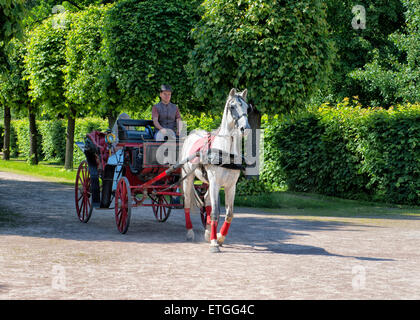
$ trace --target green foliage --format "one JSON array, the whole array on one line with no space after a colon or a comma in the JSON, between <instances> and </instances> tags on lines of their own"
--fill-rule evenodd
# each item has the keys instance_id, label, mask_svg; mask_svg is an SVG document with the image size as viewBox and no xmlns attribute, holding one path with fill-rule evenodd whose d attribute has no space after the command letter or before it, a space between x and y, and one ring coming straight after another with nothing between
<instances>
[{"instance_id":1,"label":"green foliage","mask_svg":"<svg viewBox=\"0 0 420 320\"><path fill-rule=\"evenodd\" d=\"M366 0L362 2L356 2L352 0L345 0L341 1L331 0L327 0L327 20L331 28L331 37L334 41L337 49L337 57L333 64L333 72L331 75L330 90L334 97L340 99L357 94L364 105L373 101L378 101L381 106L383 102L380 92L364 85L359 79L356 79L350 74L355 70L362 67L373 58L375 54L374 49L379 50L381 60L385 59L388 55L396 52L396 48L387 37L404 25L403 8L400 0ZM355 16L351 9L356 5L362 5L365 9L365 14L366 22L365 29L353 29L352 22Z\"/></svg>"},{"instance_id":2,"label":"green foliage","mask_svg":"<svg viewBox=\"0 0 420 320\"><path fill-rule=\"evenodd\" d=\"M333 55L332 43L329 38L324 4L320 0L285 1L279 2L275 0L217 0L215 1L204 1L203 6L204 15L192 34L196 44L191 54L187 70L193 82L195 96L215 106L222 107L229 91L232 87L249 89L250 97L263 113L281 113L304 104L313 92L325 84Z\"/></svg>"},{"instance_id":3,"label":"green foliage","mask_svg":"<svg viewBox=\"0 0 420 320\"><path fill-rule=\"evenodd\" d=\"M43 107L44 112L52 112L54 113L67 111L64 96L64 77L63 68L65 65L65 46L67 27L68 22L66 13L58 14L39 25L31 31L25 59L25 64L27 75L25 79L29 80L29 94L33 102L37 103Z\"/></svg>"},{"instance_id":4,"label":"green foliage","mask_svg":"<svg viewBox=\"0 0 420 320\"><path fill-rule=\"evenodd\" d=\"M64 120L54 120L38 121L38 129L42 137L42 141L41 143L43 155L45 160L52 160L56 161L60 163L64 163L65 157L65 136L66 124Z\"/></svg>"},{"instance_id":5,"label":"green foliage","mask_svg":"<svg viewBox=\"0 0 420 320\"><path fill-rule=\"evenodd\" d=\"M324 106L295 114L272 123L267 126L264 143L267 148L279 149L276 154L266 152L265 160L270 166L263 171L262 178L268 180L273 179L272 183L281 184L284 180L291 191L311 192L348 198L367 199L374 199L388 202L419 205L420 199L420 105L399 106L398 108L386 111L381 109L364 109L354 100L347 99L333 107Z\"/></svg>"},{"instance_id":6,"label":"green foliage","mask_svg":"<svg viewBox=\"0 0 420 320\"><path fill-rule=\"evenodd\" d=\"M280 190L286 186L284 179L285 175L283 171L282 167L279 163L280 155L280 150L277 146L277 138L278 132L280 128L280 121L278 117L271 118L270 120L265 114L262 118L262 127L264 130L264 165L262 171L260 175L260 180L262 180L270 191L276 191ZM281 116L280 119L284 119Z\"/></svg>"},{"instance_id":7,"label":"green foliage","mask_svg":"<svg viewBox=\"0 0 420 320\"><path fill-rule=\"evenodd\" d=\"M216 114L209 112L205 113L203 112L199 114L187 114L183 116L183 121L186 123L188 132L197 129L201 129L209 132L218 128L221 124L222 116L219 112Z\"/></svg>"},{"instance_id":8,"label":"green foliage","mask_svg":"<svg viewBox=\"0 0 420 320\"><path fill-rule=\"evenodd\" d=\"M24 2L23 0L0 0L0 73L5 72L6 55L4 51L5 47L11 39L15 36L22 38L23 32L23 28L22 21L26 13Z\"/></svg>"},{"instance_id":9,"label":"green foliage","mask_svg":"<svg viewBox=\"0 0 420 320\"><path fill-rule=\"evenodd\" d=\"M22 34L22 29L21 20L25 13L24 2L23 0L0 0L0 42L4 42L7 43L14 35L18 34Z\"/></svg>"},{"instance_id":10,"label":"green foliage","mask_svg":"<svg viewBox=\"0 0 420 320\"><path fill-rule=\"evenodd\" d=\"M236 191L235 195L242 196L261 195L269 192L269 189L264 182L258 179L247 179L243 177L238 180L236 187Z\"/></svg>"},{"instance_id":11,"label":"green foliage","mask_svg":"<svg viewBox=\"0 0 420 320\"><path fill-rule=\"evenodd\" d=\"M38 134L38 151L41 160L55 161L60 163L64 163L65 157L65 142L66 126L67 122L64 120L57 119L55 120L37 120ZM21 156L28 159L29 155L29 122L26 118L22 120L12 120L11 125L12 129L11 136L11 157ZM76 119L75 136L75 142L84 142L85 135L95 130L104 131L107 129L107 121L97 118L85 118L83 119ZM73 156L75 164L80 162L86 157L79 148L74 148Z\"/></svg>"},{"instance_id":12,"label":"green foliage","mask_svg":"<svg viewBox=\"0 0 420 320\"><path fill-rule=\"evenodd\" d=\"M5 75L0 83L0 99L6 102L13 110L21 113L26 110L27 105L29 102L28 90L29 82L23 79L25 75L25 72L23 60L26 53L26 48L24 44L14 38L9 43L6 47L7 59L8 61Z\"/></svg>"},{"instance_id":13,"label":"green foliage","mask_svg":"<svg viewBox=\"0 0 420 320\"><path fill-rule=\"evenodd\" d=\"M420 2L416 0L402 0L405 11L405 28L389 35L386 40L394 46L394 51L387 51L380 47L373 49L370 53L371 59L367 60L363 68L356 69L348 75L359 82L364 92L368 92L370 95L369 103L377 106L388 106L400 103L414 103L420 101L420 10Z\"/></svg>"},{"instance_id":14,"label":"green foliage","mask_svg":"<svg viewBox=\"0 0 420 320\"><path fill-rule=\"evenodd\" d=\"M64 76L66 90L65 95L68 100L75 104L84 106L86 114L89 110L91 113L104 115L108 112L107 108L110 107L115 114L117 111L114 103L110 103L110 100L118 100L114 97L109 97L107 89L108 69L103 56L102 39L103 22L104 16L111 6L101 6L95 7L91 6L84 10L72 14L71 24L67 34L66 45L66 65L64 68L65 78Z\"/></svg>"},{"instance_id":15,"label":"green foliage","mask_svg":"<svg viewBox=\"0 0 420 320\"><path fill-rule=\"evenodd\" d=\"M105 18L104 35L105 40L104 53L112 75L117 81L118 88L125 97L125 105L135 108L149 105L155 100L159 93L159 88L162 83L171 84L174 90L172 100L182 108L191 102L191 89L183 67L187 62L189 52L192 47L192 42L189 36L190 31L194 24L199 18L196 11L199 2L187 0L152 0L148 1L136 0L122 0L111 8Z\"/></svg>"},{"instance_id":16,"label":"green foliage","mask_svg":"<svg viewBox=\"0 0 420 320\"><path fill-rule=\"evenodd\" d=\"M13 130L15 130L16 139L15 144L11 142L11 147L16 149L15 151L10 153L18 154L26 158L29 164L30 160L29 156L30 154L30 142L29 121L26 119L22 120L15 120L11 122L11 126L13 126ZM38 143L38 149L37 151L41 158L43 158L42 151L41 145L43 143ZM42 141L42 137L39 131L37 136L38 142ZM37 125L39 126L39 121L37 121Z\"/></svg>"},{"instance_id":17,"label":"green foliage","mask_svg":"<svg viewBox=\"0 0 420 320\"><path fill-rule=\"evenodd\" d=\"M375 191L375 197L381 200L389 200L393 202L419 205L420 201L420 105L409 105L405 107L399 107L388 111L380 110L367 117L364 120L359 127L359 142L358 149L363 157L363 162L360 171L368 174L370 179L368 187Z\"/></svg>"},{"instance_id":18,"label":"green foliage","mask_svg":"<svg viewBox=\"0 0 420 320\"><path fill-rule=\"evenodd\" d=\"M0 123L0 150L4 149L3 148L4 136L3 137L4 131L4 127L3 123Z\"/></svg>"},{"instance_id":19,"label":"green foliage","mask_svg":"<svg viewBox=\"0 0 420 320\"><path fill-rule=\"evenodd\" d=\"M10 131L10 157L16 157L19 155L19 151L17 145L17 135L16 130L11 122Z\"/></svg>"},{"instance_id":20,"label":"green foliage","mask_svg":"<svg viewBox=\"0 0 420 320\"><path fill-rule=\"evenodd\" d=\"M83 119L76 119L76 124L74 138L74 142L84 142L85 135L95 130L105 132L108 127L108 122L102 119L98 118L85 118ZM83 152L77 147L75 147L73 155L74 159L74 163L78 165L80 162L86 158Z\"/></svg>"}]
</instances>

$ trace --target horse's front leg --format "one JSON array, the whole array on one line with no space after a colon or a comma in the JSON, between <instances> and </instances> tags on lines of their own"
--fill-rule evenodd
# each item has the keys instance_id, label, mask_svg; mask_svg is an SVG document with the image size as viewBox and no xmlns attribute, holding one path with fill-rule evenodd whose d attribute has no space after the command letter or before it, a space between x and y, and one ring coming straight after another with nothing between
<instances>
[{"instance_id":1,"label":"horse's front leg","mask_svg":"<svg viewBox=\"0 0 420 320\"><path fill-rule=\"evenodd\" d=\"M236 184L234 184L224 189L225 193L225 202L226 214L224 223L220 231L221 232L217 234L217 241L219 245L223 245L232 221L234 216L233 212L233 208L236 189Z\"/></svg>"},{"instance_id":2,"label":"horse's front leg","mask_svg":"<svg viewBox=\"0 0 420 320\"><path fill-rule=\"evenodd\" d=\"M184 205L185 219L185 220L187 232L186 236L187 240L192 241L194 241L195 236L194 233L190 215L190 212L193 188L194 178L194 176L190 174L183 182ZM184 177L187 173L187 172L183 170L183 175Z\"/></svg>"},{"instance_id":3,"label":"horse's front leg","mask_svg":"<svg viewBox=\"0 0 420 320\"><path fill-rule=\"evenodd\" d=\"M219 210L220 206L219 201L219 194L220 186L216 183L215 179L211 179L209 176L209 187L211 207L211 214L210 247L210 252L220 252L219 245L217 242L217 225L219 217Z\"/></svg>"}]
</instances>

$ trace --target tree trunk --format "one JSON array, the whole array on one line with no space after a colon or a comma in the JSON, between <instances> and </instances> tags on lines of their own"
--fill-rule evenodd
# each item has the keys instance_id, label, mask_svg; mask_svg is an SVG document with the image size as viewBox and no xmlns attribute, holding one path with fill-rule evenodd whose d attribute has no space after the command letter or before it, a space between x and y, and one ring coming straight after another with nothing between
<instances>
[{"instance_id":1,"label":"tree trunk","mask_svg":"<svg viewBox=\"0 0 420 320\"><path fill-rule=\"evenodd\" d=\"M4 132L3 153L3 159L6 160L10 160L10 142L11 122L11 118L10 107L4 105Z\"/></svg>"},{"instance_id":2,"label":"tree trunk","mask_svg":"<svg viewBox=\"0 0 420 320\"><path fill-rule=\"evenodd\" d=\"M36 118L35 113L33 107L31 103L29 103L28 107L29 119L30 141L29 163L33 165L37 165L38 163L38 148L37 137Z\"/></svg>"},{"instance_id":3,"label":"tree trunk","mask_svg":"<svg viewBox=\"0 0 420 320\"><path fill-rule=\"evenodd\" d=\"M67 128L66 137L66 143L65 164L65 169L73 169L73 160L74 140L75 124L76 116L76 112L71 106L70 111L70 112L68 116Z\"/></svg>"},{"instance_id":4,"label":"tree trunk","mask_svg":"<svg viewBox=\"0 0 420 320\"><path fill-rule=\"evenodd\" d=\"M110 129L112 130L113 127L115 123L117 118L117 114L115 112L109 111L107 114L108 124Z\"/></svg>"}]
</instances>

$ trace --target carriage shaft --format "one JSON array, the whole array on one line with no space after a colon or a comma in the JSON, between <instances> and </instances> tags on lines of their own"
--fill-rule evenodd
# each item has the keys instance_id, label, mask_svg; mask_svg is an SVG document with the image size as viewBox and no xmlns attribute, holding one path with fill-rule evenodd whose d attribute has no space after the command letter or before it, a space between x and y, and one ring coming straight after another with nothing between
<instances>
[{"instance_id":1,"label":"carriage shaft","mask_svg":"<svg viewBox=\"0 0 420 320\"><path fill-rule=\"evenodd\" d=\"M200 152L198 151L185 159L174 165L173 165L166 170L161 173L154 178L141 185L140 188L147 188L151 186L154 183L168 176L173 172L181 167L187 162L199 156Z\"/></svg>"}]
</instances>

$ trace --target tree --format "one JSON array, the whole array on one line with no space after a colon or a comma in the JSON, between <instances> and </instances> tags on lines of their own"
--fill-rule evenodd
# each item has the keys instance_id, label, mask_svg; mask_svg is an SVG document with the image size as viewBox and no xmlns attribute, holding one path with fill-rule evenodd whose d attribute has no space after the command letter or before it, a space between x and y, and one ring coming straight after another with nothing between
<instances>
[{"instance_id":1,"label":"tree","mask_svg":"<svg viewBox=\"0 0 420 320\"><path fill-rule=\"evenodd\" d=\"M116 89L115 80L111 75L103 53L104 49L102 44L103 40L104 17L108 11L113 6L91 6L82 11L72 14L72 24L68 31L66 45L66 65L64 69L65 77L65 95L67 99L75 104L84 106L85 112L107 117L111 128L122 106L121 99L121 93Z\"/></svg>"},{"instance_id":2,"label":"tree","mask_svg":"<svg viewBox=\"0 0 420 320\"><path fill-rule=\"evenodd\" d=\"M39 99L37 103L28 102L22 103L28 99L27 90L13 90L13 87L22 88L26 86L28 81L21 81L22 74L20 65L22 61L16 60L19 55L16 55L15 49L5 51L7 42L15 36L21 39L25 29L29 35L31 29L35 29L47 19L53 19L53 25L60 25L62 21L57 21L57 16L51 18L52 15L65 11L81 10L90 4L105 3L115 2L112 0L87 0L58 2L55 0L33 0L29 1L15 0L3 0L0 4L0 22L4 22L4 24L0 23L0 61L1 59L0 72L3 74L1 86L6 95L3 98L5 117L5 143L4 158L9 158L10 122L11 117L9 105L18 106L23 106L28 109L31 137L31 145L32 155L29 160L33 163L37 163L36 146L36 136L35 113ZM44 113L47 112L47 108L43 108ZM69 140L67 145L71 144L72 149L72 144ZM45 107L46 103L41 103Z\"/></svg>"},{"instance_id":3,"label":"tree","mask_svg":"<svg viewBox=\"0 0 420 320\"><path fill-rule=\"evenodd\" d=\"M28 81L23 79L24 77L24 65L23 60L25 55L26 49L25 45L16 39L12 39L7 47L7 56L8 64L7 77L0 85L0 93L3 97L4 101L7 101L8 106L13 108L18 111L28 113L29 121L29 127L30 151L28 160L30 164L38 164L39 157L38 156L37 131L35 117L36 119L36 106L30 102L30 99L28 95L29 85Z\"/></svg>"},{"instance_id":4,"label":"tree","mask_svg":"<svg viewBox=\"0 0 420 320\"><path fill-rule=\"evenodd\" d=\"M356 70L350 74L354 79L359 81L366 91L376 93L375 99L371 99L370 103L375 105L386 106L409 102L413 103L420 102L420 3L415 0L403 0L405 11L405 27L387 37L395 46L399 50L383 57L383 53L378 49L373 50L373 59L362 68Z\"/></svg>"},{"instance_id":5,"label":"tree","mask_svg":"<svg viewBox=\"0 0 420 320\"><path fill-rule=\"evenodd\" d=\"M65 115L67 120L65 168L70 170L73 166L73 152L75 120L78 105L70 102L65 98L64 75L64 68L66 64L65 55L65 51L66 37L70 21L71 15L66 13L62 13L48 19L31 31L29 35L29 41L25 58L25 66L27 74L25 79L29 80L29 94L33 102L39 105L44 113L49 113L55 115Z\"/></svg>"},{"instance_id":6,"label":"tree","mask_svg":"<svg viewBox=\"0 0 420 320\"><path fill-rule=\"evenodd\" d=\"M14 36L21 37L23 33L22 24L23 17L26 13L23 0L1 0L0 3L0 87L5 86L4 82L5 82L8 76L7 71L7 61L5 53L5 47ZM4 116L4 132L3 155L3 159L9 160L10 156L10 128L11 116L10 107L5 99L0 99L3 100Z\"/></svg>"},{"instance_id":7,"label":"tree","mask_svg":"<svg viewBox=\"0 0 420 320\"><path fill-rule=\"evenodd\" d=\"M183 66L188 62L188 53L193 48L193 43L189 36L191 29L199 18L197 11L198 1L182 0L152 0L148 1L136 0L122 0L110 9L105 19L104 40L104 52L111 75L116 81L117 86L124 98L124 105L136 109L150 105L157 98L159 88L162 83L170 83L174 89L173 99L182 108L189 104L191 99L191 87Z\"/></svg>"},{"instance_id":8,"label":"tree","mask_svg":"<svg viewBox=\"0 0 420 320\"><path fill-rule=\"evenodd\" d=\"M352 72L362 67L374 57L376 53L379 53L378 59L383 60L390 54L396 53L397 50L388 36L404 25L403 7L400 0L366 0L362 2L358 2L353 0L327 0L327 20L331 29L331 37L334 41L337 52L337 59L335 59L333 64L329 92L337 99L341 101L344 97L348 97L358 95L362 104L367 104L374 100L381 100L382 98L377 90L371 90L362 84L362 82L351 75ZM354 6L363 4L363 14ZM358 11L360 14L358 18Z\"/></svg>"},{"instance_id":9,"label":"tree","mask_svg":"<svg viewBox=\"0 0 420 320\"><path fill-rule=\"evenodd\" d=\"M262 113L277 114L302 106L315 91L325 85L334 53L332 42L329 38L328 27L326 20L325 7L320 0L285 1L263 0L207 0L203 2L204 15L198 25L193 31L193 38L196 42L187 69L193 84L195 96L212 105L222 106L231 87L248 88L250 97Z\"/></svg>"},{"instance_id":10,"label":"tree","mask_svg":"<svg viewBox=\"0 0 420 320\"><path fill-rule=\"evenodd\" d=\"M0 66L4 71L4 67L6 64L5 55L4 51L7 44L13 37L17 36L20 38L22 37L23 31L22 21L26 12L23 0L1 0L0 3Z\"/></svg>"}]
</instances>

